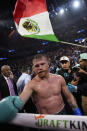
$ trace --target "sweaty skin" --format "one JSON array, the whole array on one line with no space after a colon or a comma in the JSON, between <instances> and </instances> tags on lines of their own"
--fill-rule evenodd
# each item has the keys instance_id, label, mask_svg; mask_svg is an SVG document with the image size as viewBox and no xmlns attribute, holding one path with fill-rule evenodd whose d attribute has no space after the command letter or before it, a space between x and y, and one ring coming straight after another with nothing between
<instances>
[{"instance_id":1,"label":"sweaty skin","mask_svg":"<svg viewBox=\"0 0 87 131\"><path fill-rule=\"evenodd\" d=\"M56 114L56 113L61 111L64 107L64 103L61 93L62 92L65 96L69 104L72 108L72 110L74 110L78 107L77 106L76 102L73 96L69 91L66 86L66 85L65 81L63 77L59 75L49 73L48 68L49 70L49 63L46 59L45 57L42 58L38 60L35 60L33 63L33 69L37 75L25 86L23 91L20 96L20 97L24 102L25 104L29 98L30 97L32 96L33 101L35 104L39 113L44 114Z\"/></svg>"}]
</instances>

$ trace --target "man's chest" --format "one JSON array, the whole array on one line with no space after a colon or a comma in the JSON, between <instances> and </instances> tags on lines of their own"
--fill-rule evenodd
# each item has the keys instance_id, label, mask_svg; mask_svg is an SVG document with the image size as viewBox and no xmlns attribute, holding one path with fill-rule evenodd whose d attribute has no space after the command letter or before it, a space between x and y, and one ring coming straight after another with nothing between
<instances>
[{"instance_id":1,"label":"man's chest","mask_svg":"<svg viewBox=\"0 0 87 131\"><path fill-rule=\"evenodd\" d=\"M60 84L59 86L57 82L52 82L54 81L46 82L47 81L39 83L36 85L35 91L37 95L43 97L47 97L58 94L58 92L59 94L61 89Z\"/></svg>"}]
</instances>

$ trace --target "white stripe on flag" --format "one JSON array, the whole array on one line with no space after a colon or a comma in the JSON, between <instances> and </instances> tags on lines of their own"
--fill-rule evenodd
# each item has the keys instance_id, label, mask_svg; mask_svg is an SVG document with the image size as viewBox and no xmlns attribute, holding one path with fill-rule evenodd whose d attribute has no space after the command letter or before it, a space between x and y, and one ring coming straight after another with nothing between
<instances>
[{"instance_id":1,"label":"white stripe on flag","mask_svg":"<svg viewBox=\"0 0 87 131\"><path fill-rule=\"evenodd\" d=\"M27 19L35 21L37 24L38 22L39 29L40 27L40 32L34 35L41 35L54 34L51 24L49 17L49 16L48 12L43 12L45 13L42 13L35 15L31 17L23 18L21 18L19 23L19 27L17 26L16 26L18 30L18 31L22 36L26 35L30 35L35 33L34 32L30 32L25 29L22 25Z\"/></svg>"}]
</instances>

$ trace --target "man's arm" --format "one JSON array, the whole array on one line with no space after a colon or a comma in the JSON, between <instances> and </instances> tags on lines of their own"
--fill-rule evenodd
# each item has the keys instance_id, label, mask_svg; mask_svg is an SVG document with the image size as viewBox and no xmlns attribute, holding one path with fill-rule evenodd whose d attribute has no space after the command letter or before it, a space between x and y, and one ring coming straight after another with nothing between
<instances>
[{"instance_id":1,"label":"man's arm","mask_svg":"<svg viewBox=\"0 0 87 131\"><path fill-rule=\"evenodd\" d=\"M62 91L67 100L67 101L72 109L74 111L78 106L74 97L71 93L67 88L65 85L63 88L62 86Z\"/></svg>"},{"instance_id":2,"label":"man's arm","mask_svg":"<svg viewBox=\"0 0 87 131\"><path fill-rule=\"evenodd\" d=\"M85 75L87 75L87 72L84 70L80 68L79 67L79 71L77 72L82 73Z\"/></svg>"},{"instance_id":3,"label":"man's arm","mask_svg":"<svg viewBox=\"0 0 87 131\"><path fill-rule=\"evenodd\" d=\"M77 115L82 115L82 114L79 108L78 107L78 106L74 97L68 89L64 80L62 80L62 91L67 100L67 102L68 102L70 106L73 111L74 114Z\"/></svg>"},{"instance_id":4,"label":"man's arm","mask_svg":"<svg viewBox=\"0 0 87 131\"><path fill-rule=\"evenodd\" d=\"M20 96L10 96L6 98L1 101L0 102L0 123L3 122L7 122L13 119L19 111L22 107L23 108L24 105L27 101L31 95L33 91L32 88L32 84L29 82L24 88L24 89Z\"/></svg>"},{"instance_id":5,"label":"man's arm","mask_svg":"<svg viewBox=\"0 0 87 131\"><path fill-rule=\"evenodd\" d=\"M19 111L21 107L22 108L24 104L24 103L20 98L19 96L9 96L5 98L0 101L0 123L5 123L11 121L16 115Z\"/></svg>"},{"instance_id":6,"label":"man's arm","mask_svg":"<svg viewBox=\"0 0 87 131\"><path fill-rule=\"evenodd\" d=\"M32 81L29 82L29 83L25 85L23 92L20 94L20 98L23 100L24 104L26 103L32 94L33 90Z\"/></svg>"}]
</instances>

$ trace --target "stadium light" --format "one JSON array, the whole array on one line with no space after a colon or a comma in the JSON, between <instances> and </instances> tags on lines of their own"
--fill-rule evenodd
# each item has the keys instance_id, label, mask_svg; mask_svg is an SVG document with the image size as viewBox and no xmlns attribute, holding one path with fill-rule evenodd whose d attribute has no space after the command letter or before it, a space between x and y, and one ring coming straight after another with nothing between
<instances>
[{"instance_id":1,"label":"stadium light","mask_svg":"<svg viewBox=\"0 0 87 131\"><path fill-rule=\"evenodd\" d=\"M80 1L76 0L73 2L73 7L76 8L80 7Z\"/></svg>"},{"instance_id":2,"label":"stadium light","mask_svg":"<svg viewBox=\"0 0 87 131\"><path fill-rule=\"evenodd\" d=\"M15 52L15 50L10 50L7 52Z\"/></svg>"},{"instance_id":3,"label":"stadium light","mask_svg":"<svg viewBox=\"0 0 87 131\"><path fill-rule=\"evenodd\" d=\"M0 61L8 59L6 58L0 58Z\"/></svg>"},{"instance_id":4,"label":"stadium light","mask_svg":"<svg viewBox=\"0 0 87 131\"><path fill-rule=\"evenodd\" d=\"M60 9L59 13L62 14L64 14L64 9L62 9L64 8Z\"/></svg>"}]
</instances>

